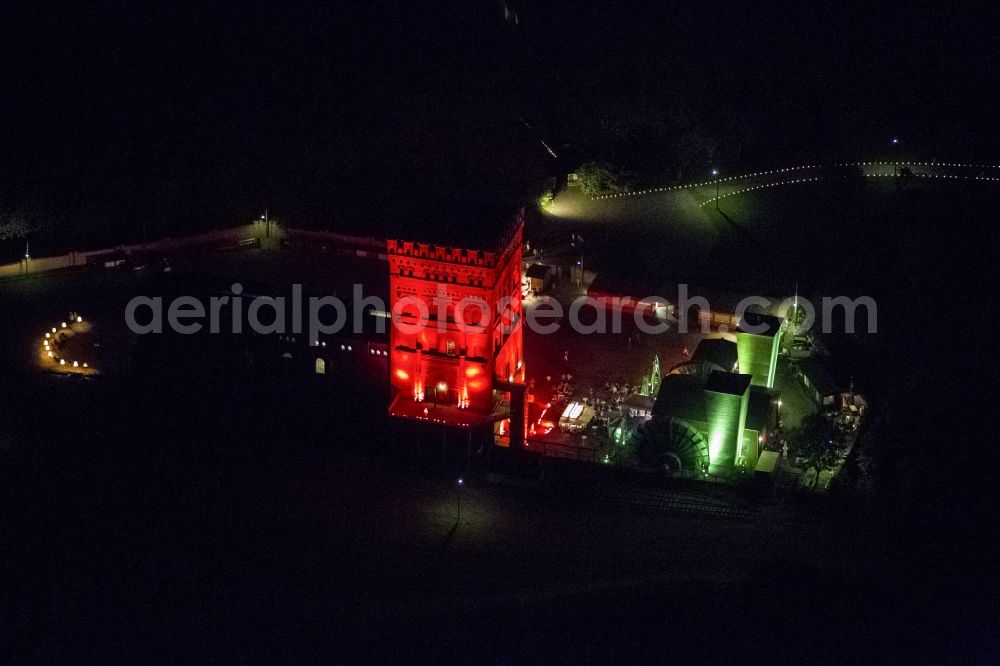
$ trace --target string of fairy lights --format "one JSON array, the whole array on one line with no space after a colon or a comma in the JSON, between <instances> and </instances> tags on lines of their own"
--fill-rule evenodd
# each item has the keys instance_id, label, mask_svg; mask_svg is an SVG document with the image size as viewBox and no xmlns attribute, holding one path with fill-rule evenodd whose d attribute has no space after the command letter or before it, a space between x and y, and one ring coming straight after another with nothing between
<instances>
[{"instance_id":1,"label":"string of fairy lights","mask_svg":"<svg viewBox=\"0 0 1000 666\"><path fill-rule=\"evenodd\" d=\"M996 182L1000 181L1000 177L978 176L959 175L949 174L938 174L912 173L914 177L943 179L948 180L961 180L984 181L989 181ZM881 177L895 177L894 173L869 173L864 175L867 177L877 178Z\"/></svg>"},{"instance_id":2,"label":"string of fairy lights","mask_svg":"<svg viewBox=\"0 0 1000 666\"><path fill-rule=\"evenodd\" d=\"M964 176L941 174L929 174L917 173L913 176L928 178L956 179L963 180L990 181L996 182L1000 181L1000 177L976 176Z\"/></svg>"},{"instance_id":3,"label":"string of fairy lights","mask_svg":"<svg viewBox=\"0 0 1000 666\"><path fill-rule=\"evenodd\" d=\"M808 164L777 169L765 170L698 182L650 188L590 197L592 201L635 197L647 195L734 183L748 179L807 171L823 168L820 164ZM964 163L955 162L883 161L859 161L853 162L832 163L828 167L858 167L862 168L881 167L933 167L989 169L1000 169L1000 164ZM744 188L709 199L699 205L704 206L721 199L752 191L821 180L820 176L812 178L796 178ZM1000 176L917 173L912 176L928 178L1000 182ZM885 173L864 173L865 177L895 177L899 173L893 172Z\"/></svg>"},{"instance_id":4,"label":"string of fairy lights","mask_svg":"<svg viewBox=\"0 0 1000 666\"><path fill-rule=\"evenodd\" d=\"M591 198L591 200L611 199L637 196L702 187L716 184L717 180L713 178L702 182L683 184L603 195ZM804 170L820 168L819 165L804 165L800 166L754 172L737 176L732 176L718 179L718 183L724 183L769 175L774 175Z\"/></svg>"},{"instance_id":5,"label":"string of fairy lights","mask_svg":"<svg viewBox=\"0 0 1000 666\"><path fill-rule=\"evenodd\" d=\"M67 371L71 368L93 370L88 362L68 359L64 356L60 349L60 343L73 332L71 328L72 324L83 324L83 317L79 315L73 315L68 324L65 320L57 327L52 327L50 331L45 332L44 336L41 340L42 346L40 350L44 353L44 357L61 369Z\"/></svg>"},{"instance_id":6,"label":"string of fairy lights","mask_svg":"<svg viewBox=\"0 0 1000 666\"><path fill-rule=\"evenodd\" d=\"M813 182L821 180L820 176L811 178L802 178L758 185L738 190L721 195L718 199L723 199L752 191L765 189L788 185L803 183ZM699 204L699 206L703 207L708 204L713 204L717 200L714 196L713 198Z\"/></svg>"},{"instance_id":7,"label":"string of fairy lights","mask_svg":"<svg viewBox=\"0 0 1000 666\"><path fill-rule=\"evenodd\" d=\"M1000 169L1000 165L996 165L965 163L923 162L912 162L902 161L894 162L891 161L887 162L861 162L833 164L832 166L911 166L945 167L962 168L975 168Z\"/></svg>"}]
</instances>

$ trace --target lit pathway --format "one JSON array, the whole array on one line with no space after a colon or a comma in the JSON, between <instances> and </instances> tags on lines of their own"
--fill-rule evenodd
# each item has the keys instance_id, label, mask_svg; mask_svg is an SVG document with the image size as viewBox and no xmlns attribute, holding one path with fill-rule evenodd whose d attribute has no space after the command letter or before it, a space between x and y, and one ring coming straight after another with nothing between
<instances>
[{"instance_id":1,"label":"lit pathway","mask_svg":"<svg viewBox=\"0 0 1000 666\"><path fill-rule=\"evenodd\" d=\"M767 264L786 263L785 258L811 249L809 245L797 246L774 220L754 220L752 235L746 218L755 211L741 208L746 202L741 195L806 189L831 176L856 167L865 179L887 183L892 180L894 168L907 167L913 172L913 184L950 181L976 181L987 187L1000 186L1000 164L917 162L885 162L822 164L812 163L721 177L717 188L722 205L721 215L715 209L717 187L714 178L682 185L671 185L594 198L586 197L578 187L565 188L546 210L542 223L530 227L527 233L533 247L552 249L552 254L542 259L559 263L567 258L554 250L567 245L572 233L584 236L583 261L588 269L631 275L639 268L650 274L670 274L676 279L696 281L713 278L718 265L733 273L753 269L745 265L751 256ZM749 242L754 251L742 251Z\"/></svg>"},{"instance_id":2,"label":"lit pathway","mask_svg":"<svg viewBox=\"0 0 1000 666\"><path fill-rule=\"evenodd\" d=\"M895 168L908 167L915 177L949 180L968 180L1000 182L1000 164L951 163L935 162L881 162L847 162L828 165L810 164L745 173L718 179L719 198L723 199L750 191L817 181L823 178L824 169L858 167L866 177L893 177ZM640 197L664 193L688 191L700 195L704 199L699 206L711 205L716 199L717 180L713 178L698 182L644 189L595 197L590 200L595 201Z\"/></svg>"}]
</instances>

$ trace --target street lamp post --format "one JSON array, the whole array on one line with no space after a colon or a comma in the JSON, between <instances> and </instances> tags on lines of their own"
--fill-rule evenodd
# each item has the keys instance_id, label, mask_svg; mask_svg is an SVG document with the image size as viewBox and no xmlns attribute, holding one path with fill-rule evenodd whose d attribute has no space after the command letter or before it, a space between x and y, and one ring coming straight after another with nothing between
<instances>
[{"instance_id":1,"label":"street lamp post","mask_svg":"<svg viewBox=\"0 0 1000 666\"><path fill-rule=\"evenodd\" d=\"M583 237L577 234L571 234L571 246L575 247L579 246L578 274L577 286L581 286L583 279L583 259L584 261L583 252Z\"/></svg>"},{"instance_id":2,"label":"street lamp post","mask_svg":"<svg viewBox=\"0 0 1000 666\"><path fill-rule=\"evenodd\" d=\"M580 241L580 250L579 269L578 286L582 286L582 282L584 278L583 251L582 241Z\"/></svg>"},{"instance_id":3,"label":"street lamp post","mask_svg":"<svg viewBox=\"0 0 1000 666\"><path fill-rule=\"evenodd\" d=\"M798 333L798 287L796 281L795 286L795 294L793 304L793 314L791 324L793 339L794 344L794 338Z\"/></svg>"},{"instance_id":4,"label":"street lamp post","mask_svg":"<svg viewBox=\"0 0 1000 666\"><path fill-rule=\"evenodd\" d=\"M459 524L461 515L461 490L464 483L464 478L458 477L456 485L456 497L457 501L456 510L456 525Z\"/></svg>"},{"instance_id":5,"label":"street lamp post","mask_svg":"<svg viewBox=\"0 0 1000 666\"><path fill-rule=\"evenodd\" d=\"M899 141L897 137L894 137L891 139L891 143L894 147L892 155L894 171L894 178L898 177L898 173L897 158L898 157L897 152L895 148L898 145Z\"/></svg>"},{"instance_id":6,"label":"street lamp post","mask_svg":"<svg viewBox=\"0 0 1000 666\"><path fill-rule=\"evenodd\" d=\"M716 194L715 201L716 209L720 210L719 206L720 184L719 173L718 169L714 168L712 170L712 175L715 176L716 188Z\"/></svg>"}]
</instances>

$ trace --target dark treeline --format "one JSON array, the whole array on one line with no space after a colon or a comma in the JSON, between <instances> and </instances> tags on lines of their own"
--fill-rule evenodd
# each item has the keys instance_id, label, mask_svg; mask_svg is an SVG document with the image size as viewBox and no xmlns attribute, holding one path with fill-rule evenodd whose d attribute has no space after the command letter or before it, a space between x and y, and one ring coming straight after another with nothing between
<instances>
[{"instance_id":1,"label":"dark treeline","mask_svg":"<svg viewBox=\"0 0 1000 666\"><path fill-rule=\"evenodd\" d=\"M348 226L370 223L388 198L417 197L428 190L499 189L533 195L545 177L565 173L588 161L608 162L637 182L702 176L714 164L726 169L848 157L886 157L888 136L901 135L907 150L924 157L989 157L993 148L981 93L994 56L982 18L970 10L946 18L871 9L863 16L812 6L789 13L759 8L749 14L711 5L685 8L633 7L600 0L541 7L483 0L446 7L375 2L356 7L219 4L188 8L142 7L113 2L71 7L7 9L1 35L7 48L2 71L4 126L0 141L0 241L29 237L58 246L99 243L169 233L245 220L267 206L299 221Z\"/></svg>"}]
</instances>

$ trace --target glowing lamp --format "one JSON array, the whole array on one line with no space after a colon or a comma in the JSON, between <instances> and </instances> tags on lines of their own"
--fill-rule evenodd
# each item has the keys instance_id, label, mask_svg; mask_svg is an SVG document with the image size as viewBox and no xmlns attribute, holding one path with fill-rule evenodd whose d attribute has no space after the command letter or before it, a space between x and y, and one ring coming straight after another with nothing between
<instances>
[{"instance_id":1,"label":"glowing lamp","mask_svg":"<svg viewBox=\"0 0 1000 666\"><path fill-rule=\"evenodd\" d=\"M72 365L73 365L74 368L78 368L79 367L79 363L77 361L73 361Z\"/></svg>"},{"instance_id":2,"label":"glowing lamp","mask_svg":"<svg viewBox=\"0 0 1000 666\"><path fill-rule=\"evenodd\" d=\"M67 326L66 322L62 322L61 325L62 328L66 328Z\"/></svg>"},{"instance_id":3,"label":"glowing lamp","mask_svg":"<svg viewBox=\"0 0 1000 666\"><path fill-rule=\"evenodd\" d=\"M65 361L64 359L60 359L59 361L60 365L65 365Z\"/></svg>"},{"instance_id":4,"label":"glowing lamp","mask_svg":"<svg viewBox=\"0 0 1000 666\"><path fill-rule=\"evenodd\" d=\"M82 323L83 319L82 320L82 316L78 316L77 319L77 323Z\"/></svg>"}]
</instances>

